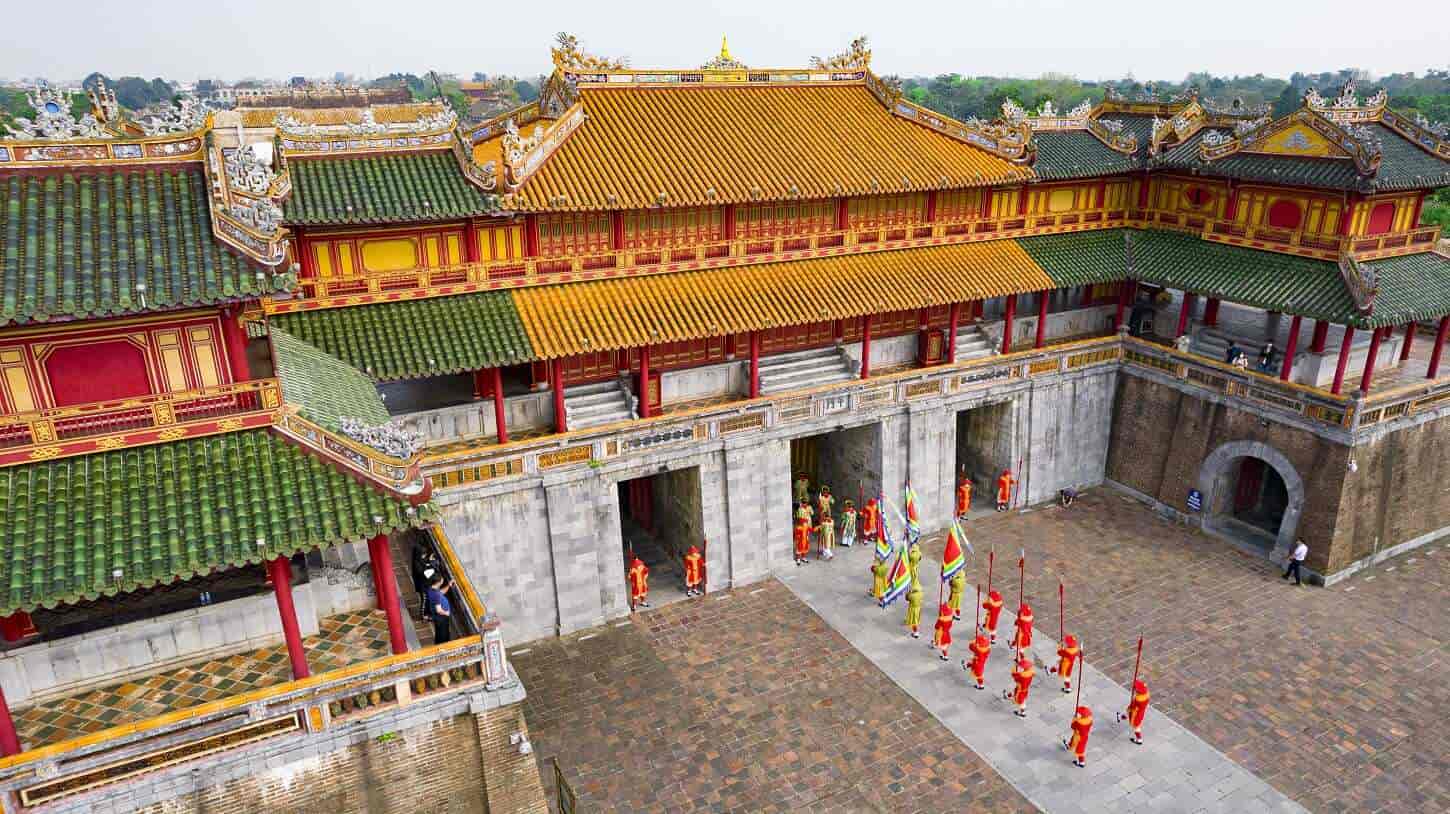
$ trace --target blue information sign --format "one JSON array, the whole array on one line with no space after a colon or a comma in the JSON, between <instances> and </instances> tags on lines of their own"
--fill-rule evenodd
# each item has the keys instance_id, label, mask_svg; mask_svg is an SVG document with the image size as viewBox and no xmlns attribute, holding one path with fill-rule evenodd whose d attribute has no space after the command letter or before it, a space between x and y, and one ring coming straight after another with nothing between
<instances>
[{"instance_id":1,"label":"blue information sign","mask_svg":"<svg viewBox=\"0 0 1450 814\"><path fill-rule=\"evenodd\" d=\"M1197 512L1201 511L1202 505L1202 493L1196 489L1190 489L1187 498L1187 507L1190 512Z\"/></svg>"}]
</instances>

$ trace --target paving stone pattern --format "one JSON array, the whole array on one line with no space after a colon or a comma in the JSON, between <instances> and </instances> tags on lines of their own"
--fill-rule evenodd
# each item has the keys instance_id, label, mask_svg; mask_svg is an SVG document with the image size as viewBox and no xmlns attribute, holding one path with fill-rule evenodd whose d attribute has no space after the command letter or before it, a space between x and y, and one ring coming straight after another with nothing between
<instances>
[{"instance_id":1,"label":"paving stone pattern","mask_svg":"<svg viewBox=\"0 0 1450 814\"><path fill-rule=\"evenodd\" d=\"M556 755L579 796L580 810L595 812L860 812L1031 811L1031 805L951 733L778 582L772 581L636 614L631 619L568 637L537 641L515 650L510 661L528 688L526 718L548 791L554 793L550 759Z\"/></svg>"},{"instance_id":2,"label":"paving stone pattern","mask_svg":"<svg viewBox=\"0 0 1450 814\"><path fill-rule=\"evenodd\" d=\"M943 663L935 651L923 646L923 638L911 638L904 627L904 602L881 610L865 595L863 575L874 554L868 549L856 548L826 568L808 568L782 575L788 587L841 633L1043 811L1071 814L1090 811L1299 812L1303 809L1173 721L1151 712L1147 722L1155 732L1152 747L1132 745L1126 727L1114 722L1113 709L1126 703L1127 693L1089 665L1083 673L1084 703L1093 708L1095 721L1085 768L1074 767L1060 740L1069 734L1075 696L1062 693L1059 678L1049 674L1048 665L1056 663L1056 630L1037 629L1028 655L1038 664L1025 720L1012 716L1013 705L1000 694L1014 686L1010 676L1014 655L1004 635L988 664L985 691L972 688L961 666L973 621L964 616L954 661ZM925 562L921 571L929 593L938 588ZM1012 614L1004 612L999 633L1011 630ZM1015 583L1015 567L1002 575ZM934 624L934 610L923 614ZM935 609L934 595L925 604Z\"/></svg>"},{"instance_id":3,"label":"paving stone pattern","mask_svg":"<svg viewBox=\"0 0 1450 814\"><path fill-rule=\"evenodd\" d=\"M1143 671L1153 694L1153 709L1176 721L1307 808L1317 812L1421 812L1450 810L1450 731L1441 719L1450 697L1450 605L1444 598L1450 579L1450 540L1441 541L1327 588L1295 588L1280 579L1280 566L1242 553L1223 542L1161 518L1107 488L1094 490L1066 511L1056 507L971 520L967 533L978 549L970 579L985 579L987 548L996 542L998 584L1010 606L1016 603L1016 554L1024 546L1028 555L1027 594L1041 632L1058 635L1057 583L1063 577L1067 596L1067 630L1081 638L1090 664L1121 686L1131 681L1136 637L1146 636ZM1101 699L1090 681L1084 692L1099 722L1113 698ZM927 562L940 556L940 535L924 540ZM1159 734L1151 711L1145 732L1150 745Z\"/></svg>"},{"instance_id":4,"label":"paving stone pattern","mask_svg":"<svg viewBox=\"0 0 1450 814\"><path fill-rule=\"evenodd\" d=\"M23 745L29 749L229 697L291 680L291 668L285 646L281 645L174 669L41 704L15 713L15 723ZM321 621L319 634L303 640L312 673L316 674L388 654L390 649L386 619L382 611L366 611L332 616Z\"/></svg>"}]
</instances>

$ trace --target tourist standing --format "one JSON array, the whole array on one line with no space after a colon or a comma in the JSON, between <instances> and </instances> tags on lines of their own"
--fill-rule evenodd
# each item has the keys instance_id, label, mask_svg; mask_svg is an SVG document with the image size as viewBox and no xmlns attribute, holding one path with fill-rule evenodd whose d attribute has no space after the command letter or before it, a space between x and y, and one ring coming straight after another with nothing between
<instances>
[{"instance_id":1,"label":"tourist standing","mask_svg":"<svg viewBox=\"0 0 1450 814\"><path fill-rule=\"evenodd\" d=\"M1298 539L1286 565L1286 569L1282 578L1286 580L1292 575L1296 586L1302 585L1300 570L1308 552L1308 547L1302 539Z\"/></svg>"},{"instance_id":2,"label":"tourist standing","mask_svg":"<svg viewBox=\"0 0 1450 814\"><path fill-rule=\"evenodd\" d=\"M441 573L436 573L433 578L425 597L429 614L434 626L434 644L443 644L451 639L451 604L447 597L447 593L451 585L446 581Z\"/></svg>"}]
</instances>

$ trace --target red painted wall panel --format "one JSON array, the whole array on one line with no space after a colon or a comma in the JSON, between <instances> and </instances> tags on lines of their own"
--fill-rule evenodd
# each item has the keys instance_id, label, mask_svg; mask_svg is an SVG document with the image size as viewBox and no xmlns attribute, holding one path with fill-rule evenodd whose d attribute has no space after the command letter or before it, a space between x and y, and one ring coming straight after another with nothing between
<instances>
[{"instance_id":1,"label":"red painted wall panel","mask_svg":"<svg viewBox=\"0 0 1450 814\"><path fill-rule=\"evenodd\" d=\"M45 359L45 365L57 407L144 395L151 392L144 350L124 340L113 340L104 342L58 347Z\"/></svg>"}]
</instances>

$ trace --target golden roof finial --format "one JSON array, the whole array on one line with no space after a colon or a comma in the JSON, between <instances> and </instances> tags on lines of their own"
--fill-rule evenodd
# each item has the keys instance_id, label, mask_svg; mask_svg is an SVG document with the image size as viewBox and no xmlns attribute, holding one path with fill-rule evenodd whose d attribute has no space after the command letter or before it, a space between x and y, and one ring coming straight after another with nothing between
<instances>
[{"instance_id":1,"label":"golden roof finial","mask_svg":"<svg viewBox=\"0 0 1450 814\"><path fill-rule=\"evenodd\" d=\"M742 70L746 68L744 64L731 56L728 46L728 40L726 36L722 35L721 45L719 54L700 67L705 70Z\"/></svg>"},{"instance_id":2,"label":"golden roof finial","mask_svg":"<svg viewBox=\"0 0 1450 814\"><path fill-rule=\"evenodd\" d=\"M722 61L731 61L732 59L728 47L727 35L722 35L722 42L719 56Z\"/></svg>"}]
</instances>

